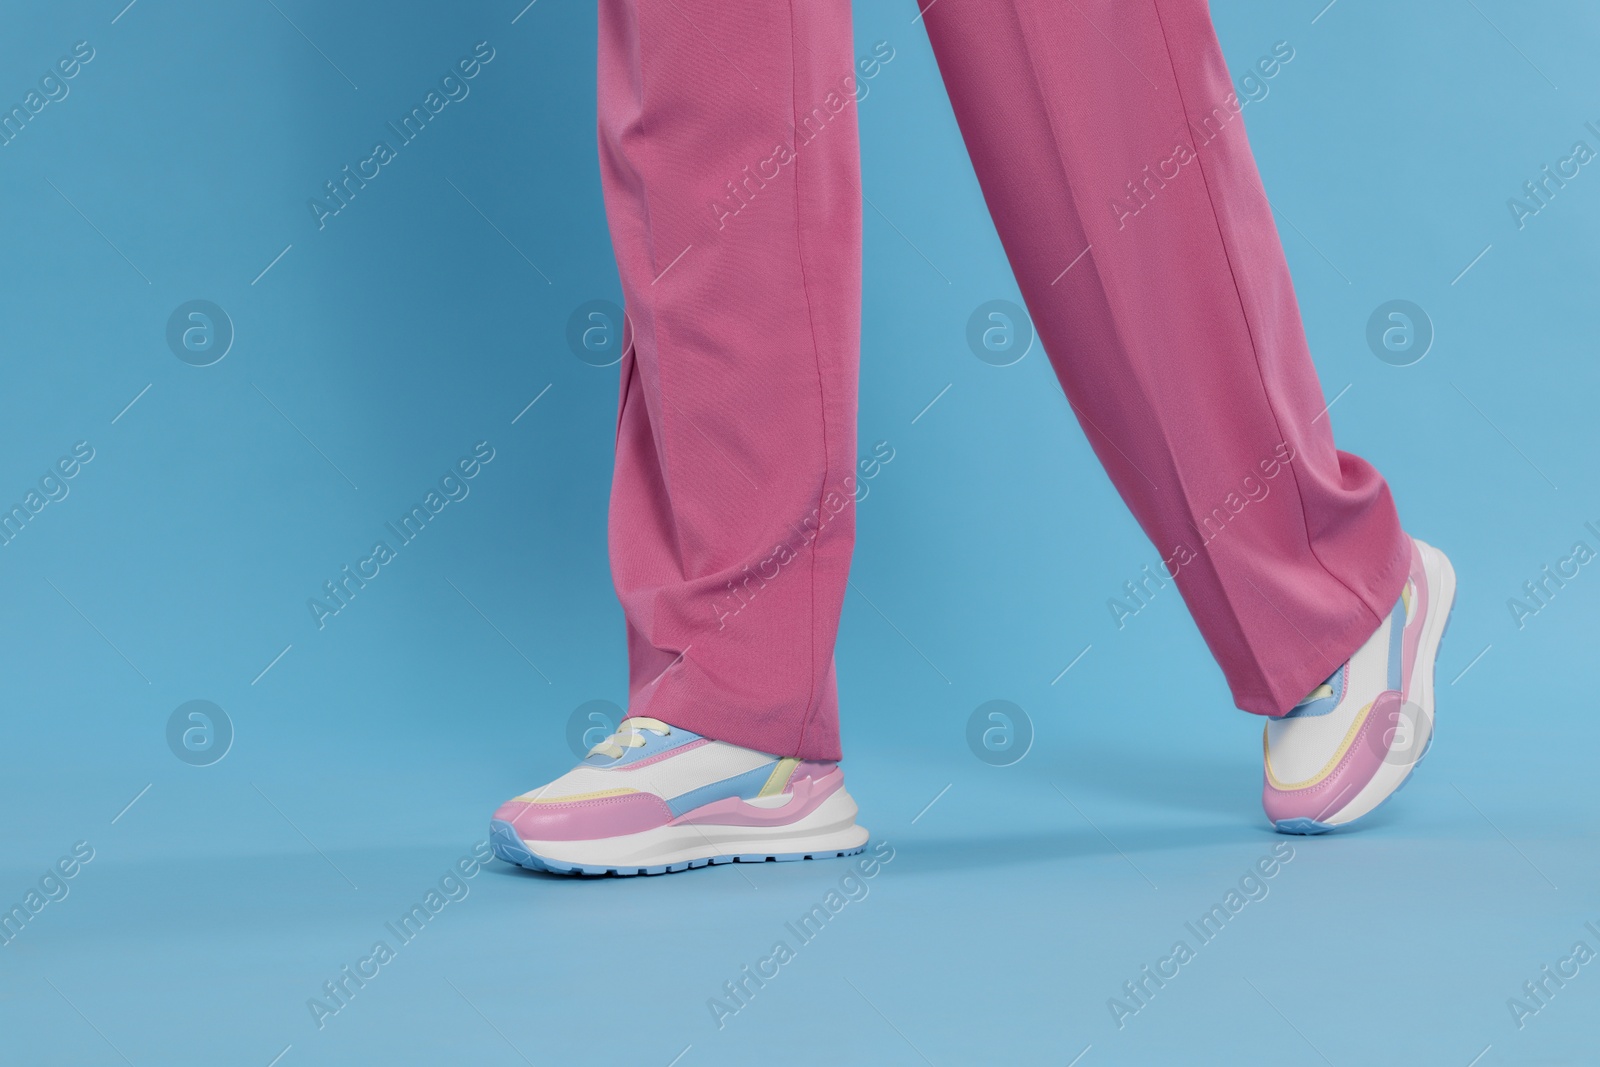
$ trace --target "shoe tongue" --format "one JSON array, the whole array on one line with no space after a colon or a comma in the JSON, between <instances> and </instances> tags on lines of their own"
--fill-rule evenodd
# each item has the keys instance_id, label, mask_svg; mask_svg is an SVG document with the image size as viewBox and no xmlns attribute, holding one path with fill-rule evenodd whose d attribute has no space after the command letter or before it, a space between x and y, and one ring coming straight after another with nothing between
<instances>
[{"instance_id":1,"label":"shoe tongue","mask_svg":"<svg viewBox=\"0 0 1600 1067\"><path fill-rule=\"evenodd\" d=\"M1299 707L1312 703L1317 700L1334 695L1331 683L1325 681L1294 706Z\"/></svg>"},{"instance_id":2,"label":"shoe tongue","mask_svg":"<svg viewBox=\"0 0 1600 1067\"><path fill-rule=\"evenodd\" d=\"M1290 710L1285 717L1296 717L1309 714L1316 715L1332 710L1340 698L1338 681L1345 665L1341 664L1324 682L1320 684Z\"/></svg>"}]
</instances>

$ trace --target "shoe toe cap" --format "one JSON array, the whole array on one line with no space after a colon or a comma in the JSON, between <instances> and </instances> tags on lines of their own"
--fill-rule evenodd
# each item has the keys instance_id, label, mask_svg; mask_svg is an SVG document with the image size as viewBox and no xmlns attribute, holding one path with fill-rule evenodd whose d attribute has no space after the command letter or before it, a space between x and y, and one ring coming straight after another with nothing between
<instances>
[{"instance_id":1,"label":"shoe toe cap","mask_svg":"<svg viewBox=\"0 0 1600 1067\"><path fill-rule=\"evenodd\" d=\"M506 802L493 815L494 820L510 824L524 841L559 841L582 840L619 836L656 828L671 821L672 815L665 801L652 793L628 791L599 796L532 800L519 797Z\"/></svg>"}]
</instances>

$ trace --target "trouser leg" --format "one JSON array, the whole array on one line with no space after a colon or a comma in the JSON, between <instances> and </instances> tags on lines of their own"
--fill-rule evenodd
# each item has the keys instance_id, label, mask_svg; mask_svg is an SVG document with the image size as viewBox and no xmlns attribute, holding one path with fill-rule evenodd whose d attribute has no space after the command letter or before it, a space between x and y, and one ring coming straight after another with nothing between
<instances>
[{"instance_id":1,"label":"trouser leg","mask_svg":"<svg viewBox=\"0 0 1600 1067\"><path fill-rule=\"evenodd\" d=\"M631 714L652 716L707 736L786 756L831 760L839 756L833 651L853 540L856 385L860 306L860 216L858 151L847 0L602 0L600 7L599 140L606 209L632 329L622 380L609 534L613 574L628 626Z\"/></svg>"},{"instance_id":2,"label":"trouser leg","mask_svg":"<svg viewBox=\"0 0 1600 1067\"><path fill-rule=\"evenodd\" d=\"M1282 715L1364 642L1397 599L1411 558L1387 485L1368 462L1335 449L1273 218L1249 149L1237 99L1202 0L923 0L926 25L977 175L1038 333L1076 414L1106 470L1176 581L1240 708Z\"/></svg>"}]
</instances>

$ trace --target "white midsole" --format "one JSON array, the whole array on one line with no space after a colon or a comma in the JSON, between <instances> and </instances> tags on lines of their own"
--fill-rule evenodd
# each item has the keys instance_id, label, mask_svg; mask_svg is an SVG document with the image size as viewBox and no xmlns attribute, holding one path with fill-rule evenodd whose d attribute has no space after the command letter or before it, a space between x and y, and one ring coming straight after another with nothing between
<instances>
[{"instance_id":1,"label":"white midsole","mask_svg":"<svg viewBox=\"0 0 1600 1067\"><path fill-rule=\"evenodd\" d=\"M747 826L720 824L678 824L608 838L568 841L523 840L526 847L540 858L569 864L614 867L653 866L731 855L809 853L831 852L859 848L868 841L868 831L855 823L858 806L842 786L807 816L791 824L776 826Z\"/></svg>"},{"instance_id":2,"label":"white midsole","mask_svg":"<svg viewBox=\"0 0 1600 1067\"><path fill-rule=\"evenodd\" d=\"M1418 657L1413 669L1413 686L1406 698L1420 706L1422 713L1412 725L1413 735L1409 742L1415 758L1382 762L1374 776L1345 807L1323 821L1330 825L1342 825L1367 814L1397 789L1410 774L1431 740L1435 703L1434 682L1436 656L1455 595L1456 580L1453 568L1443 553L1417 540L1427 578L1430 596L1429 611L1418 645Z\"/></svg>"}]
</instances>

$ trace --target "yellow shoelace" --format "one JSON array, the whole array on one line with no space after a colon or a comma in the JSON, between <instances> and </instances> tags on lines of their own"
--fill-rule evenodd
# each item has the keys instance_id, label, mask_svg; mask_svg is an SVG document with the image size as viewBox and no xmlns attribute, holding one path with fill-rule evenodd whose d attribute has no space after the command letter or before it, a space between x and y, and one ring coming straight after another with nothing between
<instances>
[{"instance_id":1,"label":"yellow shoelace","mask_svg":"<svg viewBox=\"0 0 1600 1067\"><path fill-rule=\"evenodd\" d=\"M672 728L667 724L657 719L642 716L625 718L619 725L618 730L590 749L586 755L601 754L613 759L620 758L626 749L642 747L647 743L646 731L662 736L670 735Z\"/></svg>"}]
</instances>

